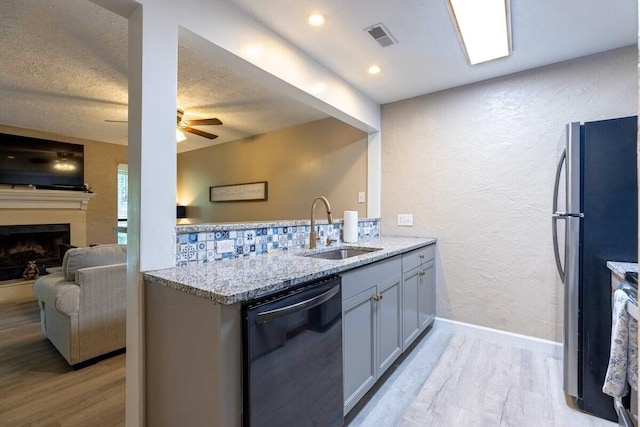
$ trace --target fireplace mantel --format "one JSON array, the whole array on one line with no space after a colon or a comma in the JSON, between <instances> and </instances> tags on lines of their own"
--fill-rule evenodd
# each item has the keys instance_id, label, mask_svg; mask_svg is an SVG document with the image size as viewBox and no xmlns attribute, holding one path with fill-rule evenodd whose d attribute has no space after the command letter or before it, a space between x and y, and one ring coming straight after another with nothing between
<instances>
[{"instance_id":1,"label":"fireplace mantel","mask_svg":"<svg viewBox=\"0 0 640 427\"><path fill-rule=\"evenodd\" d=\"M0 209L28 209L26 210L41 209L86 210L90 199L95 195L92 193L87 193L80 191L50 190L26 189L7 189L0 189Z\"/></svg>"}]
</instances>

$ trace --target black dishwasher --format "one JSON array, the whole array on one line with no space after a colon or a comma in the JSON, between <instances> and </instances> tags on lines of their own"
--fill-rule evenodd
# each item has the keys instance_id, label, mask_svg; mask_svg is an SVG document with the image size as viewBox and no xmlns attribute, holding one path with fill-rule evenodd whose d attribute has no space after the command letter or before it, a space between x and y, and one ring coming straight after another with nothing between
<instances>
[{"instance_id":1,"label":"black dishwasher","mask_svg":"<svg viewBox=\"0 0 640 427\"><path fill-rule=\"evenodd\" d=\"M243 388L243 423L244 427L307 426L330 427L343 425L342 317L341 296L341 277L330 276L281 293L250 301L243 306L243 352L244 359Z\"/></svg>"}]
</instances>

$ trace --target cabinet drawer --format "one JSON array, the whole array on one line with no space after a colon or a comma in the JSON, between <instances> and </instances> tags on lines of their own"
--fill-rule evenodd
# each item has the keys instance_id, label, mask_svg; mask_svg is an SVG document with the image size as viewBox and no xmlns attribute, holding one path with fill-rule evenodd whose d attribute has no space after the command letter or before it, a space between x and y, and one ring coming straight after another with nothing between
<instances>
[{"instance_id":1,"label":"cabinet drawer","mask_svg":"<svg viewBox=\"0 0 640 427\"><path fill-rule=\"evenodd\" d=\"M401 273L401 258L399 255L342 273L340 273L342 280L342 300L345 301L349 298L383 282L390 280Z\"/></svg>"},{"instance_id":2,"label":"cabinet drawer","mask_svg":"<svg viewBox=\"0 0 640 427\"><path fill-rule=\"evenodd\" d=\"M414 268L435 258L435 244L431 244L431 245L411 251L402 255L402 269L403 273L407 272Z\"/></svg>"}]
</instances>

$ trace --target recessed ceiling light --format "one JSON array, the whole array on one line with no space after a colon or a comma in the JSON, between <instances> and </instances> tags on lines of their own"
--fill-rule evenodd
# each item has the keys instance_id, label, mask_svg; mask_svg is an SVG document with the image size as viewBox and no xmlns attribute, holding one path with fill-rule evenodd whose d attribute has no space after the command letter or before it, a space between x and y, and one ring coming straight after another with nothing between
<instances>
[{"instance_id":1,"label":"recessed ceiling light","mask_svg":"<svg viewBox=\"0 0 640 427\"><path fill-rule=\"evenodd\" d=\"M325 20L325 16L319 13L313 13L308 16L308 23L312 26L320 26L324 24Z\"/></svg>"},{"instance_id":2,"label":"recessed ceiling light","mask_svg":"<svg viewBox=\"0 0 640 427\"><path fill-rule=\"evenodd\" d=\"M313 84L312 84L310 88L310 92L313 94L318 95L325 93L327 91L328 87L327 83L323 82L317 82Z\"/></svg>"},{"instance_id":3,"label":"recessed ceiling light","mask_svg":"<svg viewBox=\"0 0 640 427\"><path fill-rule=\"evenodd\" d=\"M264 49L262 45L260 44L248 44L243 47L243 48L245 55L250 59L256 59L260 58L263 54Z\"/></svg>"},{"instance_id":4,"label":"recessed ceiling light","mask_svg":"<svg viewBox=\"0 0 640 427\"><path fill-rule=\"evenodd\" d=\"M465 51L468 61L472 65L503 57L508 56L511 50L510 35L510 0L486 0L481 2L476 0L447 0L448 6L462 46Z\"/></svg>"},{"instance_id":5,"label":"recessed ceiling light","mask_svg":"<svg viewBox=\"0 0 640 427\"><path fill-rule=\"evenodd\" d=\"M371 65L368 69L368 73L373 75L378 74L381 72L381 68L379 65L373 64L375 65Z\"/></svg>"}]
</instances>

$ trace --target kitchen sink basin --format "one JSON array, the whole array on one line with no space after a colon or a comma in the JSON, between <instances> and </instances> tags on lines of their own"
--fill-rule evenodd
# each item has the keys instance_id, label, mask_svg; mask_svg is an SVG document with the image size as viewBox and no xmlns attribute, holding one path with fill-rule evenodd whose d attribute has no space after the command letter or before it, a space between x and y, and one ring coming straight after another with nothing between
<instances>
[{"instance_id":1,"label":"kitchen sink basin","mask_svg":"<svg viewBox=\"0 0 640 427\"><path fill-rule=\"evenodd\" d=\"M305 255L306 257L319 258L333 260L340 260L369 253L372 252L381 250L381 248L345 247L317 253L314 253Z\"/></svg>"}]
</instances>

